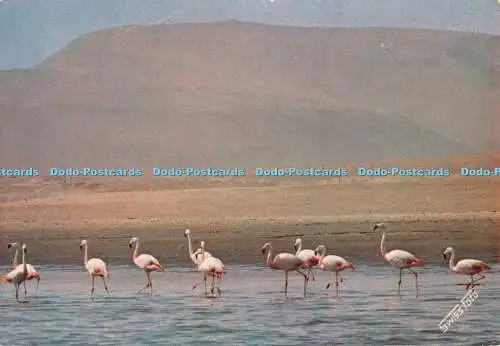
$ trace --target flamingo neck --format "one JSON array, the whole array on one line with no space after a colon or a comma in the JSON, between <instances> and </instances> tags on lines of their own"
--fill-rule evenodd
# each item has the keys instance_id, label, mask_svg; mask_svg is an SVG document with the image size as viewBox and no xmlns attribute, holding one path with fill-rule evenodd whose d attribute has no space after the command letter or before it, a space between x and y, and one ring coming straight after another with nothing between
<instances>
[{"instance_id":1,"label":"flamingo neck","mask_svg":"<svg viewBox=\"0 0 500 346\"><path fill-rule=\"evenodd\" d=\"M380 252L381 256L383 256L384 257L386 253L385 243L385 239L386 235L385 231L383 231L380 245Z\"/></svg>"},{"instance_id":2,"label":"flamingo neck","mask_svg":"<svg viewBox=\"0 0 500 346\"><path fill-rule=\"evenodd\" d=\"M201 248L201 258L200 263L203 263L205 259L205 249L203 245Z\"/></svg>"},{"instance_id":3,"label":"flamingo neck","mask_svg":"<svg viewBox=\"0 0 500 346\"><path fill-rule=\"evenodd\" d=\"M319 252L320 254L319 259L319 263L321 263L321 262L325 256L326 252L326 249L324 247L320 247Z\"/></svg>"},{"instance_id":4,"label":"flamingo neck","mask_svg":"<svg viewBox=\"0 0 500 346\"><path fill-rule=\"evenodd\" d=\"M18 262L19 248L16 248L15 251L13 259L13 266L15 269L18 265Z\"/></svg>"},{"instance_id":5,"label":"flamingo neck","mask_svg":"<svg viewBox=\"0 0 500 346\"><path fill-rule=\"evenodd\" d=\"M455 251L456 250L452 249L449 262L449 266L450 270L455 271L455 264L454 266L455 258Z\"/></svg>"},{"instance_id":6,"label":"flamingo neck","mask_svg":"<svg viewBox=\"0 0 500 346\"><path fill-rule=\"evenodd\" d=\"M26 275L27 271L26 255L26 254L24 250L23 249L22 257L23 271Z\"/></svg>"},{"instance_id":7,"label":"flamingo neck","mask_svg":"<svg viewBox=\"0 0 500 346\"><path fill-rule=\"evenodd\" d=\"M302 249L302 242L299 242L296 252L296 255L298 255Z\"/></svg>"},{"instance_id":8,"label":"flamingo neck","mask_svg":"<svg viewBox=\"0 0 500 346\"><path fill-rule=\"evenodd\" d=\"M133 260L135 260L138 255L139 240L137 240L135 244L135 246L132 256Z\"/></svg>"},{"instance_id":9,"label":"flamingo neck","mask_svg":"<svg viewBox=\"0 0 500 346\"><path fill-rule=\"evenodd\" d=\"M88 260L88 248L86 244L84 247L84 259L83 257L85 267L87 266Z\"/></svg>"},{"instance_id":10,"label":"flamingo neck","mask_svg":"<svg viewBox=\"0 0 500 346\"><path fill-rule=\"evenodd\" d=\"M187 234L188 242L188 251L189 255L193 260L194 256L193 258L194 255L192 245L191 237L189 233Z\"/></svg>"},{"instance_id":11,"label":"flamingo neck","mask_svg":"<svg viewBox=\"0 0 500 346\"><path fill-rule=\"evenodd\" d=\"M265 263L268 267L269 266L271 265L272 251L272 247L270 247L267 249L268 251L267 257Z\"/></svg>"}]
</instances>

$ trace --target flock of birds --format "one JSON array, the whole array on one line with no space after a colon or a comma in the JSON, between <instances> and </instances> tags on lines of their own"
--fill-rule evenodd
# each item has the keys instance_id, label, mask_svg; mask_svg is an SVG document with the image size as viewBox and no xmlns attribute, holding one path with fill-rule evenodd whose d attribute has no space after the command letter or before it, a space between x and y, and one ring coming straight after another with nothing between
<instances>
[{"instance_id":1,"label":"flock of birds","mask_svg":"<svg viewBox=\"0 0 500 346\"><path fill-rule=\"evenodd\" d=\"M267 254L264 264L271 269L283 271L285 275L284 292L286 298L288 289L288 272L296 272L304 277L304 297L306 294L307 282L312 279L314 281L313 267L318 267L323 270L335 273L336 294L339 295L339 283L344 282L340 272L348 268L355 269L353 264L341 257L333 255L326 255L326 249L325 245L320 245L314 250L302 249L302 240L297 238L294 245L295 253L280 253L274 256L271 243L265 243L262 248L263 255ZM212 277L210 292L213 296L221 295L220 282L225 270L223 262L205 249L205 241L201 241L201 247L193 252L190 229L186 229L185 235L188 239L188 252L191 260L203 275L203 279L192 286L193 290L203 282L205 287L205 295L208 295L207 282L208 276ZM8 249L15 249L13 261L13 270L0 278L0 282L9 282L14 284L15 288L16 299L19 303L19 288L23 285L25 298L27 297L26 280L37 279L37 292L40 279L40 275L33 266L27 263L27 245L22 243L22 264L18 263L19 243L8 243ZM398 293L400 294L402 279L402 271L407 268L415 277L417 298L418 296L418 274L411 267L423 266L422 261L412 254L406 251L397 249L387 252L385 247L386 227L382 222L374 226L373 231L381 230L380 255L395 268L399 269ZM465 284L466 289L476 286L477 282L485 278L482 272L491 268L487 263L476 259L462 259L455 264L455 250L451 247L447 247L443 253L444 260L449 255L449 267L451 271L458 274L470 276L471 281ZM139 240L136 236L129 241L129 248L133 250L132 258L135 265L144 270L146 277L146 285L137 292L149 289L153 294L152 272L157 271L164 272L164 268L156 258L149 254L138 254ZM105 292L109 293L107 282L109 275L107 265L102 259L96 258L88 259L88 242L84 238L79 245L83 255L84 266L92 279L91 298L93 298L95 287L95 278L100 277L103 281ZM333 281L327 284L326 290L332 285ZM477 274L478 278L474 278Z\"/></svg>"}]
</instances>

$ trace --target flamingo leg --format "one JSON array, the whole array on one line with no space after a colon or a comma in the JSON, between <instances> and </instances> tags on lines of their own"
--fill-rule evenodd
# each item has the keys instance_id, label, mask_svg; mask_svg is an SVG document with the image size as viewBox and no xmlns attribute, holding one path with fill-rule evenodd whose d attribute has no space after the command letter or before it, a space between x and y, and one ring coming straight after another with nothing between
<instances>
[{"instance_id":1,"label":"flamingo leg","mask_svg":"<svg viewBox=\"0 0 500 346\"><path fill-rule=\"evenodd\" d=\"M16 295L16 301L19 302L20 302L19 299L19 293L20 283L15 283Z\"/></svg>"},{"instance_id":2,"label":"flamingo leg","mask_svg":"<svg viewBox=\"0 0 500 346\"><path fill-rule=\"evenodd\" d=\"M415 278L416 286L416 296L417 298L419 294L418 281L418 276L417 272L414 271L410 268L408 268L409 271L414 274Z\"/></svg>"},{"instance_id":3,"label":"flamingo leg","mask_svg":"<svg viewBox=\"0 0 500 346\"><path fill-rule=\"evenodd\" d=\"M105 290L106 293L109 294L109 291L107 286L106 281L104 277L101 277L102 279Z\"/></svg>"},{"instance_id":4,"label":"flamingo leg","mask_svg":"<svg viewBox=\"0 0 500 346\"><path fill-rule=\"evenodd\" d=\"M469 289L471 287L475 287L477 282L481 280L485 279L485 276L479 273L476 274L471 274L471 282L467 284L466 285L466 289ZM481 277L477 279L472 278L475 276L473 275L478 275ZM477 285L479 285L478 283Z\"/></svg>"},{"instance_id":5,"label":"flamingo leg","mask_svg":"<svg viewBox=\"0 0 500 346\"><path fill-rule=\"evenodd\" d=\"M402 280L402 269L400 269L400 272L398 286L398 292L399 296L401 294L400 291Z\"/></svg>"},{"instance_id":6,"label":"flamingo leg","mask_svg":"<svg viewBox=\"0 0 500 346\"><path fill-rule=\"evenodd\" d=\"M150 285L150 277L148 273L149 272L146 272L147 280L147 284L136 293L141 293L141 292L149 287L150 287L151 283Z\"/></svg>"},{"instance_id":7,"label":"flamingo leg","mask_svg":"<svg viewBox=\"0 0 500 346\"><path fill-rule=\"evenodd\" d=\"M215 284L215 275L214 273L210 274L212 275L211 292L211 294L214 294Z\"/></svg>"},{"instance_id":8,"label":"flamingo leg","mask_svg":"<svg viewBox=\"0 0 500 346\"><path fill-rule=\"evenodd\" d=\"M37 278L36 292L36 296L38 293L38 288L40 280L41 279Z\"/></svg>"},{"instance_id":9,"label":"flamingo leg","mask_svg":"<svg viewBox=\"0 0 500 346\"><path fill-rule=\"evenodd\" d=\"M93 296L95 289L95 277L94 275L90 276L92 277L92 285L91 294L91 298L93 298Z\"/></svg>"},{"instance_id":10,"label":"flamingo leg","mask_svg":"<svg viewBox=\"0 0 500 346\"><path fill-rule=\"evenodd\" d=\"M288 271L285 271L285 297L287 297L288 280Z\"/></svg>"},{"instance_id":11,"label":"flamingo leg","mask_svg":"<svg viewBox=\"0 0 500 346\"><path fill-rule=\"evenodd\" d=\"M334 272L336 273L336 295L338 298L339 292L339 278L338 271Z\"/></svg>"},{"instance_id":12,"label":"flamingo leg","mask_svg":"<svg viewBox=\"0 0 500 346\"><path fill-rule=\"evenodd\" d=\"M26 299L27 295L26 281L23 281L24 295Z\"/></svg>"},{"instance_id":13,"label":"flamingo leg","mask_svg":"<svg viewBox=\"0 0 500 346\"><path fill-rule=\"evenodd\" d=\"M304 293L303 291L304 297L306 297L307 281L308 281L307 276L306 274L299 270L296 271L304 277Z\"/></svg>"},{"instance_id":14,"label":"flamingo leg","mask_svg":"<svg viewBox=\"0 0 500 346\"><path fill-rule=\"evenodd\" d=\"M150 291L151 289L151 294L153 294L153 288L152 281L151 272L148 272L148 276Z\"/></svg>"},{"instance_id":15,"label":"flamingo leg","mask_svg":"<svg viewBox=\"0 0 500 346\"><path fill-rule=\"evenodd\" d=\"M315 281L315 278L312 270L312 266L309 266L308 269L308 281L310 276L311 278L312 276L312 281Z\"/></svg>"}]
</instances>

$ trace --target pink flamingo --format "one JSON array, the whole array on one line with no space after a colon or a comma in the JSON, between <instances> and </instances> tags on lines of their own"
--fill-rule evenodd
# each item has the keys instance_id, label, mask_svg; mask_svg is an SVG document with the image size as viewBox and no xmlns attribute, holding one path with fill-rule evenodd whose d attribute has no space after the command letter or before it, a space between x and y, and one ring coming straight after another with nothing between
<instances>
[{"instance_id":1,"label":"pink flamingo","mask_svg":"<svg viewBox=\"0 0 500 346\"><path fill-rule=\"evenodd\" d=\"M198 270L203 272L203 280L194 284L192 288L193 290L203 281L205 285L205 295L207 295L207 285L206 287L207 275L210 273L212 277L211 292L213 295L216 288L219 296L221 294L220 285L221 278L225 271L224 265L221 260L217 258L212 256L208 257L205 256L205 242L201 240L201 248L196 251L195 255L200 255L200 261L198 265ZM215 278L219 279L218 280L218 287L215 286Z\"/></svg>"},{"instance_id":2,"label":"pink flamingo","mask_svg":"<svg viewBox=\"0 0 500 346\"><path fill-rule=\"evenodd\" d=\"M19 290L21 283L25 282L28 278L28 270L26 260L27 246L24 244L22 244L22 265L18 266L6 275L0 279L1 282L9 282L14 283L16 291L16 301L19 302Z\"/></svg>"},{"instance_id":3,"label":"pink flamingo","mask_svg":"<svg viewBox=\"0 0 500 346\"><path fill-rule=\"evenodd\" d=\"M315 250L315 255L319 257L319 267L323 270L335 272L336 278L335 282L336 284L336 294L338 297L339 291L339 276L341 284L343 281L343 279L339 272L347 268L351 268L354 272L355 269L352 263L347 261L343 258L335 255L331 255L325 256L326 252L326 247L323 245L319 245ZM329 282L326 287L327 290L333 282Z\"/></svg>"},{"instance_id":4,"label":"pink flamingo","mask_svg":"<svg viewBox=\"0 0 500 346\"><path fill-rule=\"evenodd\" d=\"M32 280L34 277L37 281L36 290L37 293L40 280L40 274L36 270L31 264L27 264L28 276L27 280ZM15 249L15 252L13 258L13 268L21 267L23 265L19 264L18 265L19 243L15 242L8 244L8 249L12 249L11 248ZM24 293L26 298L27 294L26 281L23 281Z\"/></svg>"},{"instance_id":5,"label":"pink flamingo","mask_svg":"<svg viewBox=\"0 0 500 346\"><path fill-rule=\"evenodd\" d=\"M153 289L151 275L151 271L158 271L165 272L163 267L156 258L149 254L142 254L138 255L139 240L137 237L133 237L129 243L129 248L132 248L135 243L135 249L134 249L132 258L134 263L140 268L144 270L146 274L147 278L147 284L141 289L137 292L139 293L146 289L150 286L151 294L153 293Z\"/></svg>"},{"instance_id":6,"label":"pink flamingo","mask_svg":"<svg viewBox=\"0 0 500 346\"><path fill-rule=\"evenodd\" d=\"M458 274L463 275L470 275L471 279L470 283L466 284L466 290L470 287L475 287L477 282L485 278L486 277L480 273L485 270L491 269L491 267L486 263L476 259L463 259L459 261L454 266L455 258L455 250L451 247L447 247L443 253L444 260L446 260L447 255L451 254L450 258L449 265L450 270ZM474 275L478 275L481 277L476 280L473 279Z\"/></svg>"},{"instance_id":7,"label":"pink flamingo","mask_svg":"<svg viewBox=\"0 0 500 346\"><path fill-rule=\"evenodd\" d=\"M101 277L104 285L105 291L109 294L108 288L106 282L106 280L109 276L106 264L102 259L98 258L94 258L88 259L88 245L87 240L83 239L80 244L80 248L83 252L83 256L84 266L92 278L92 282L91 297L92 298L94 293L95 287L95 277Z\"/></svg>"},{"instance_id":8,"label":"pink flamingo","mask_svg":"<svg viewBox=\"0 0 500 346\"><path fill-rule=\"evenodd\" d=\"M307 281L311 275L313 281L315 281L315 279L314 275L312 271L312 267L317 265L319 262L319 258L315 256L315 251L307 249L302 250L302 240L301 238L297 238L294 245L294 249L297 253L295 255L299 258L305 263L304 267L308 268L307 273Z\"/></svg>"},{"instance_id":9,"label":"pink flamingo","mask_svg":"<svg viewBox=\"0 0 500 346\"><path fill-rule=\"evenodd\" d=\"M265 263L266 266L272 269L284 271L285 275L285 297L287 297L288 279L288 273L291 271L295 271L304 276L304 298L306 295L307 275L299 270L306 263L297 256L290 253L278 253L272 260L272 247L270 243L265 243L262 248L263 256L268 251L267 257Z\"/></svg>"},{"instance_id":10,"label":"pink flamingo","mask_svg":"<svg viewBox=\"0 0 500 346\"><path fill-rule=\"evenodd\" d=\"M384 223L379 223L374 226L373 231L375 231L380 228L383 232L380 245L380 253L393 267L398 268L400 272L398 286L398 291L399 295L402 281L402 269L408 269L415 276L416 284L416 295L418 298L418 274L410 268L416 266L423 266L423 262L415 256L407 251L396 249L391 251L387 253L385 247L385 240L386 232L385 234L386 227Z\"/></svg>"},{"instance_id":11,"label":"pink flamingo","mask_svg":"<svg viewBox=\"0 0 500 346\"><path fill-rule=\"evenodd\" d=\"M190 231L191 230L187 229L185 231L185 237L187 237L188 241L188 253L191 260L194 264L198 266L201 261L201 248L197 249L197 251L193 252L192 244L191 240ZM204 251L204 254L205 258L212 257L212 254L207 251Z\"/></svg>"}]
</instances>

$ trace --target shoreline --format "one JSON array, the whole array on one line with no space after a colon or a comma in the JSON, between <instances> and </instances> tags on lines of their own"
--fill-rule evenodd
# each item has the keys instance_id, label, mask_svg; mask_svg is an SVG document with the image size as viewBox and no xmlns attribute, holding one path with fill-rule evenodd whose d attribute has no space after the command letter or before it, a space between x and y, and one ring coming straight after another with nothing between
<instances>
[{"instance_id":1,"label":"shoreline","mask_svg":"<svg viewBox=\"0 0 500 346\"><path fill-rule=\"evenodd\" d=\"M83 238L88 239L91 254L118 264L130 263L129 239L136 235L140 240L140 252L151 253L164 263L183 265L192 265L188 257L187 240L184 236L185 228L191 228L193 247L198 249L200 240L206 240L208 250L228 264L249 264L264 263L260 248L266 242L271 242L274 252L293 252L293 243L297 237L303 238L304 248L312 249L321 244L326 245L328 254L335 254L356 261L383 261L378 254L381 234L372 230L374 222L385 222L387 226L386 246L388 250L399 248L412 252L426 263L442 263L442 252L447 245L456 247L458 258L478 258L491 263L500 262L500 218L496 215L492 218L483 213L479 215L466 215L461 217L438 219L434 216L424 220L416 217L412 220L382 218L366 219L359 218L332 221L325 218L309 218L301 221L288 219L276 220L248 220L244 222L215 222L207 224L146 224L142 223L128 224L87 225L87 227L66 224L53 228L12 228L1 225L0 260L6 263L10 262L11 253L7 251L7 242L19 241L28 243L31 263L48 264L78 264L80 260L79 241Z\"/></svg>"}]
</instances>

